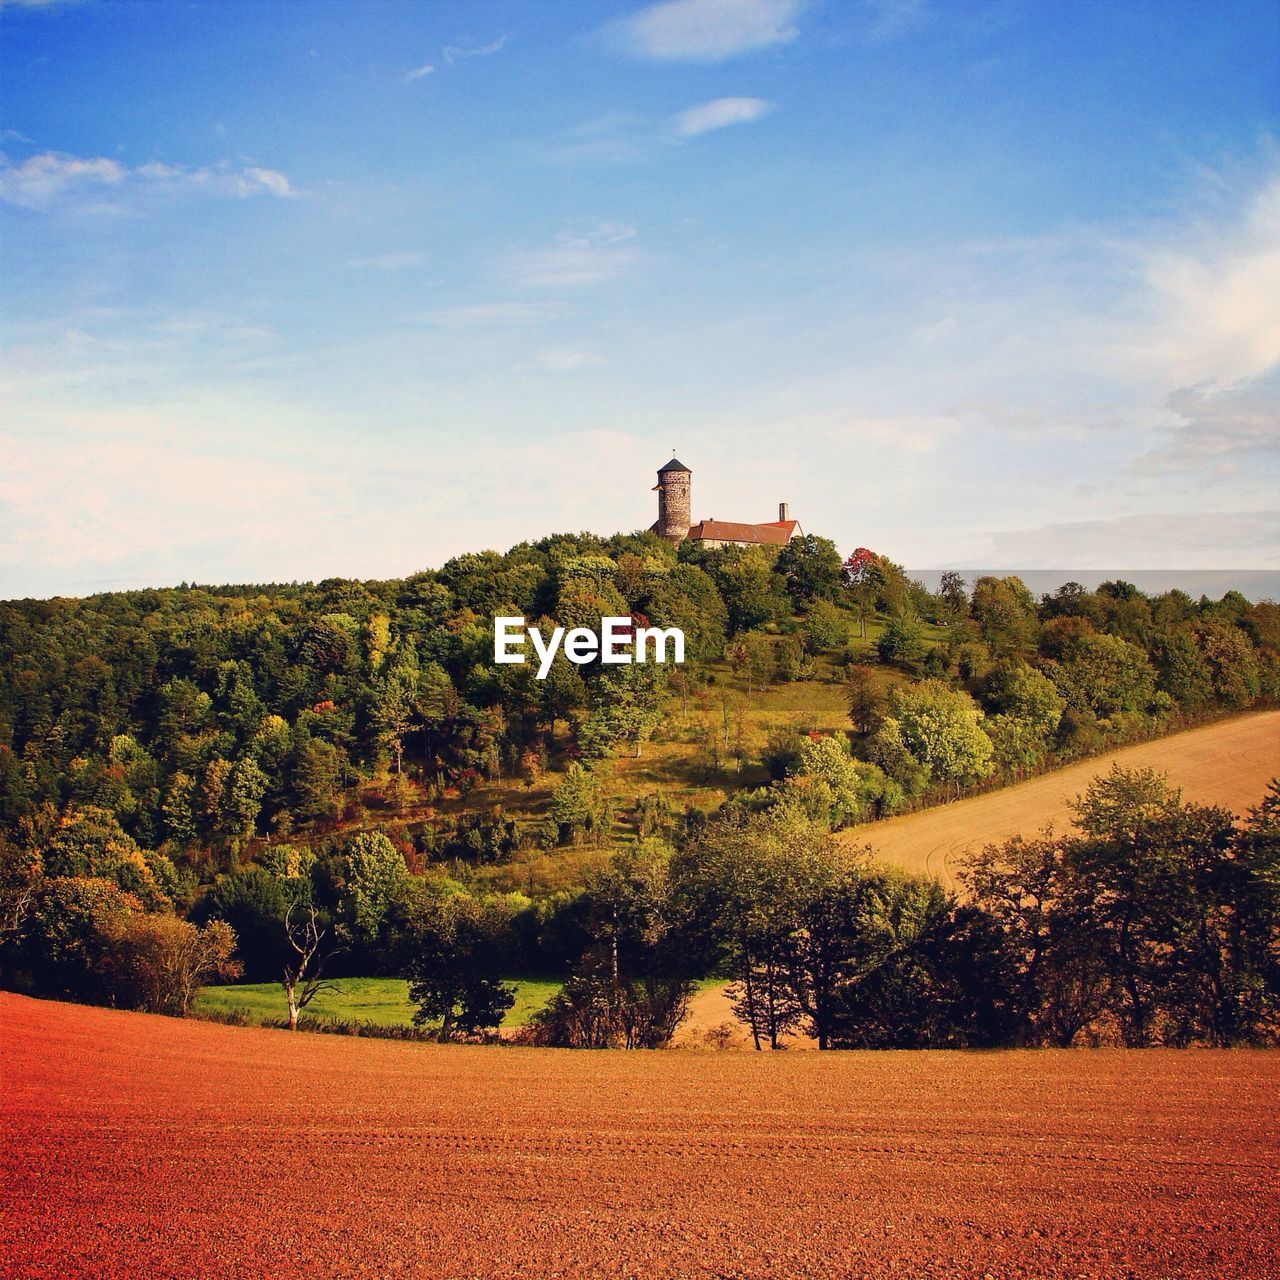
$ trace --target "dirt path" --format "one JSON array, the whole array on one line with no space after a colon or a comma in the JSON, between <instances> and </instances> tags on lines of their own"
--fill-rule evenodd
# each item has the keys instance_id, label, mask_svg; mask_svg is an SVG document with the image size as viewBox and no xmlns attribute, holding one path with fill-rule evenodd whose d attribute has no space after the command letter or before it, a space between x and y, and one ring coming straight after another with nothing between
<instances>
[{"instance_id":1,"label":"dirt path","mask_svg":"<svg viewBox=\"0 0 1280 1280\"><path fill-rule=\"evenodd\" d=\"M509 1277L934 1278L1262 1277L1273 1274L1280 1243L1280 1054L1262 1051L1106 1051L851 1053L582 1052L404 1044L221 1026L1 996L0 1274L29 1278L248 1277Z\"/></svg>"},{"instance_id":2,"label":"dirt path","mask_svg":"<svg viewBox=\"0 0 1280 1280\"><path fill-rule=\"evenodd\" d=\"M1085 790L1090 780L1117 764L1127 768L1150 767L1168 774L1172 784L1182 787L1184 800L1222 805L1241 815L1261 799L1270 780L1280 774L1280 711L1270 711L1224 721L1117 751L999 791L845 832L850 843L871 846L875 856L913 872L931 874L954 888L956 870L967 853L1018 834L1033 835L1049 823L1061 830L1070 824L1069 802Z\"/></svg>"}]
</instances>

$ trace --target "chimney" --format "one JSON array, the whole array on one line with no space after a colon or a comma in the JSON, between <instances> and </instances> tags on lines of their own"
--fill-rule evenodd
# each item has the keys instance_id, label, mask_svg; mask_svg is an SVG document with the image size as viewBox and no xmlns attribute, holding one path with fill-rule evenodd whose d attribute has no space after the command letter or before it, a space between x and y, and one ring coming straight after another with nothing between
<instances>
[{"instance_id":1,"label":"chimney","mask_svg":"<svg viewBox=\"0 0 1280 1280\"><path fill-rule=\"evenodd\" d=\"M789 505L785 502L779 503L779 522L786 522L789 518Z\"/></svg>"}]
</instances>

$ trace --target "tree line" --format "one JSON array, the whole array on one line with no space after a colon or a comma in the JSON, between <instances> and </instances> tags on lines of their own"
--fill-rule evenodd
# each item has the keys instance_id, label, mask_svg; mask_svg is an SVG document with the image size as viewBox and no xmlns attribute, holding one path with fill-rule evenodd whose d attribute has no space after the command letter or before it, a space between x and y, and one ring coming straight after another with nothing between
<instances>
[{"instance_id":1,"label":"tree line","mask_svg":"<svg viewBox=\"0 0 1280 1280\"><path fill-rule=\"evenodd\" d=\"M522 1035L528 1043L575 1048L656 1048L668 1044L686 1014L695 979L711 974L729 980L733 1009L758 1048L782 1048L796 1033L811 1036L820 1048L986 1048L1091 1044L1224 1046L1275 1043L1280 1031L1280 781L1241 824L1222 808L1187 803L1151 770L1112 770L1076 802L1074 830L1020 838L983 850L965 870L959 896L932 879L875 863L792 796L762 811L726 810L677 846L656 836L618 848L576 890L535 902L521 895L478 893L439 874L410 875L401 852L384 835L362 833L325 858L291 848L224 879L202 898L192 921L146 910L140 898L101 876L46 878L20 906L6 884L7 931L0 949L11 977L25 973L39 991L160 1011L185 1013L200 982L236 974L281 983L291 1027L329 974L346 971L402 974L421 1023L446 1040L496 1029L514 996L503 976L515 972L559 973L563 986Z\"/></svg>"},{"instance_id":2,"label":"tree line","mask_svg":"<svg viewBox=\"0 0 1280 1280\"><path fill-rule=\"evenodd\" d=\"M1280 688L1280 611L1274 603L1146 595L1119 581L1089 592L1074 583L1036 601L1017 578L981 578L971 589L952 574L931 594L890 561L862 548L844 560L827 538L804 536L783 549L673 547L650 535L563 535L457 559L406 580L214 589L196 586L0 605L0 951L5 978L62 993L182 1011L198 981L234 974L276 982L311 928L329 973L409 972L415 952L444 955L436 935L466 938L491 979L502 972L565 973L583 1039L652 1043L683 1007L676 977L664 973L668 926L655 898L635 901L632 931L603 940L608 898L596 880L614 848L616 883L657 883L654 848L711 857L724 832L787 831L797 867L817 837L1196 718L1275 701ZM683 669L579 667L559 660L546 682L491 662L493 613L581 626L618 613L685 629L690 660ZM719 814L679 806L660 794L637 795L622 815L608 785L615 756L635 753L677 706L711 706L717 689L723 715L706 715L707 768L731 794ZM726 673L750 694L784 681L835 680L849 708L848 731L824 734L799 720L757 741L741 708L725 697ZM504 895L484 893L479 870L530 846L585 845L590 854L564 882ZM464 807L469 787L516 776L532 784L553 763L559 774L545 814L532 823ZM782 992L773 959L742 990L753 1023L767 1011L766 1041L818 1008L810 983ZM426 817L377 832L355 799L373 781L389 806L422 802ZM454 1011L460 1033L487 1011L482 983L471 1014L439 994L429 1019ZM428 806L442 794L463 798L462 810L445 819ZM143 991L147 969L172 975Z\"/></svg>"}]
</instances>

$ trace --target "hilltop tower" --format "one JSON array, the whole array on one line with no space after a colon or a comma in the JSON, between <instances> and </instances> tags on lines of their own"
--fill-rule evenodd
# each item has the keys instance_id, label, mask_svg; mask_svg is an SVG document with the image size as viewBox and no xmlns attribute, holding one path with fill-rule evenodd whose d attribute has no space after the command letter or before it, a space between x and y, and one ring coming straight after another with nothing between
<instances>
[{"instance_id":1,"label":"hilltop tower","mask_svg":"<svg viewBox=\"0 0 1280 1280\"><path fill-rule=\"evenodd\" d=\"M658 482L654 487L659 495L657 522L652 529L661 536L674 542L680 542L688 536L691 525L691 471L674 457L657 472Z\"/></svg>"}]
</instances>

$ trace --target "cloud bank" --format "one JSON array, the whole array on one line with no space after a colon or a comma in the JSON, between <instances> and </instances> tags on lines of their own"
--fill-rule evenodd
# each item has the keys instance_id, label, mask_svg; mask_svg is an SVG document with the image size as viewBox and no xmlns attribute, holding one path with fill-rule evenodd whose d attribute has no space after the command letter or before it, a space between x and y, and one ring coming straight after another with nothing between
<instances>
[{"instance_id":1,"label":"cloud bank","mask_svg":"<svg viewBox=\"0 0 1280 1280\"><path fill-rule=\"evenodd\" d=\"M287 177L277 170L252 165L241 169L197 167L152 162L131 168L105 157L87 159L51 151L34 155L16 165L0 157L0 199L19 207L34 210L102 205L104 197L139 190L165 190L203 193L241 198L264 194L279 198L290 198L295 194Z\"/></svg>"}]
</instances>

